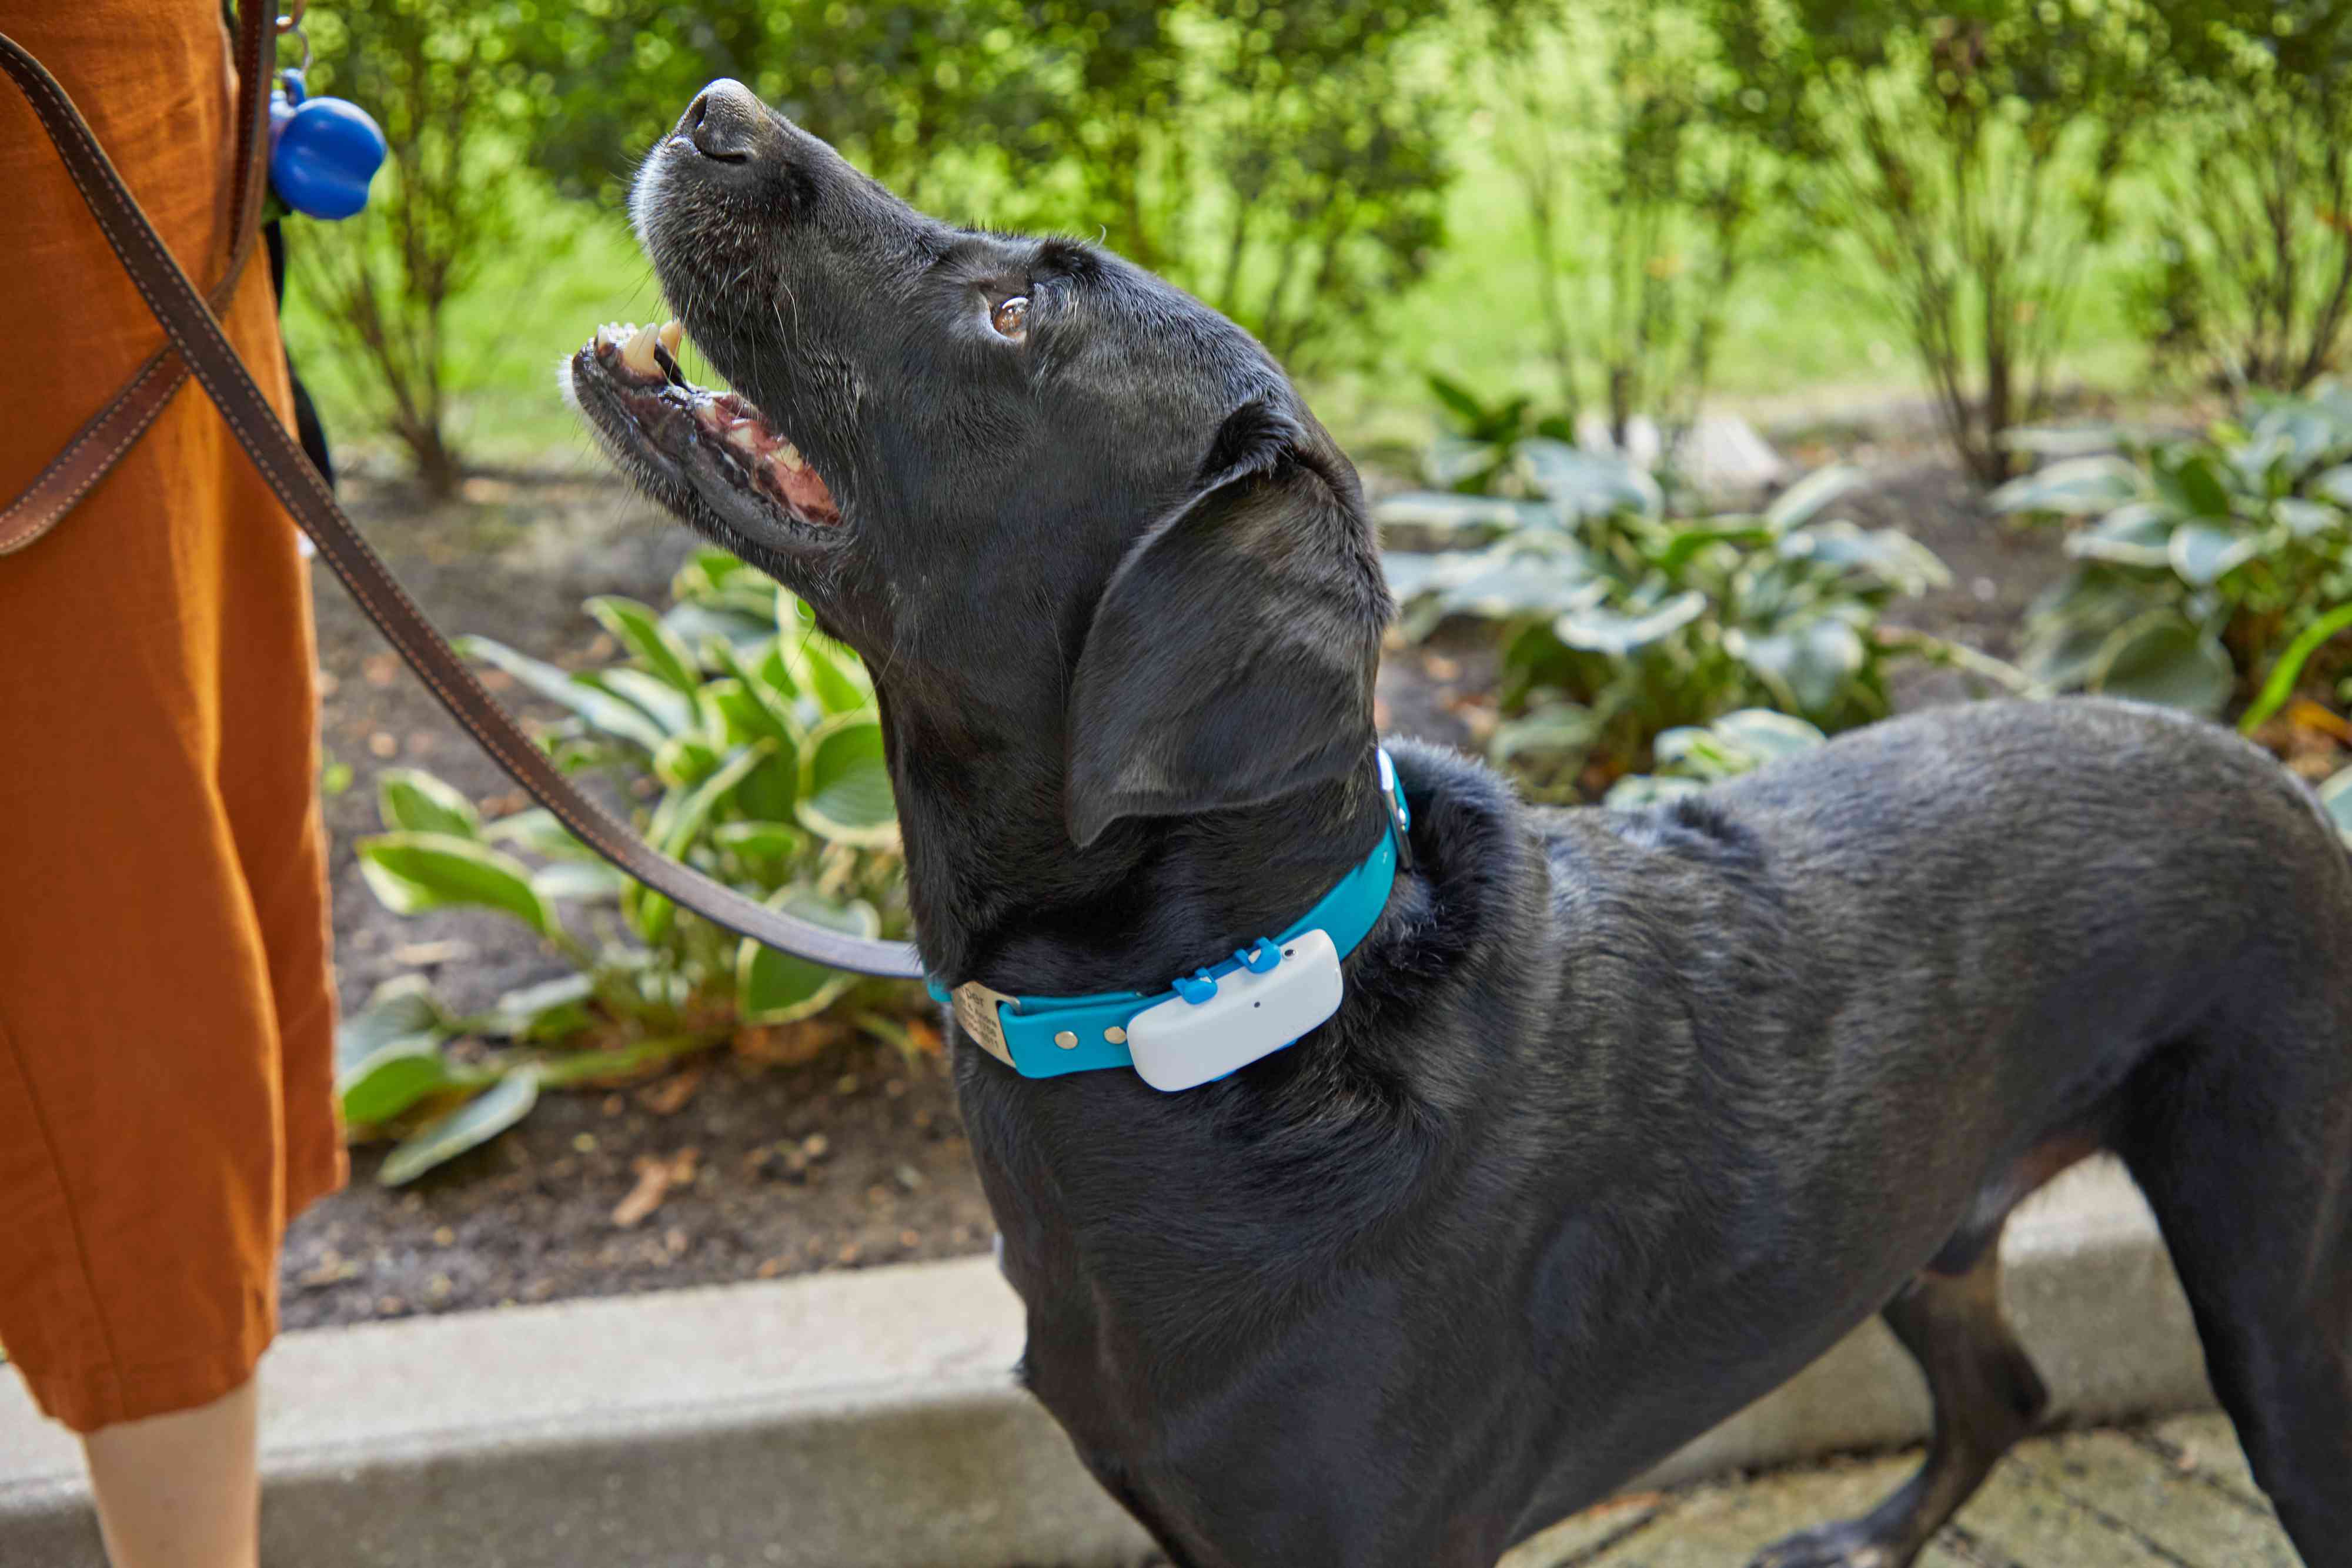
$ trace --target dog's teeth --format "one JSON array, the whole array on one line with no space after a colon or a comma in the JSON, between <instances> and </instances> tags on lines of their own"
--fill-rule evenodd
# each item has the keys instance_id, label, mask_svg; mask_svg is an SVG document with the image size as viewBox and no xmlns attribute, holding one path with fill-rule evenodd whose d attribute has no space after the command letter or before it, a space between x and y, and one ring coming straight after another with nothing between
<instances>
[{"instance_id":1,"label":"dog's teeth","mask_svg":"<svg viewBox=\"0 0 2352 1568\"><path fill-rule=\"evenodd\" d=\"M787 441L773 454L773 460L789 472L799 473L804 466L803 456L795 445Z\"/></svg>"},{"instance_id":2,"label":"dog's teeth","mask_svg":"<svg viewBox=\"0 0 2352 1568\"><path fill-rule=\"evenodd\" d=\"M659 328L656 338L661 346L675 357L679 352L682 341L682 328L677 320L673 319L666 322Z\"/></svg>"},{"instance_id":3,"label":"dog's teeth","mask_svg":"<svg viewBox=\"0 0 2352 1568\"><path fill-rule=\"evenodd\" d=\"M622 340L622 335L616 324L608 322L600 325L594 336L594 345L600 350L618 348Z\"/></svg>"},{"instance_id":4,"label":"dog's teeth","mask_svg":"<svg viewBox=\"0 0 2352 1568\"><path fill-rule=\"evenodd\" d=\"M621 350L625 366L638 375L650 378L660 378L662 373L654 351L657 338L657 329L651 325L634 329Z\"/></svg>"},{"instance_id":5,"label":"dog's teeth","mask_svg":"<svg viewBox=\"0 0 2352 1568\"><path fill-rule=\"evenodd\" d=\"M760 455L760 438L757 426L751 422L738 422L726 430L724 436L726 443L751 456L757 458Z\"/></svg>"}]
</instances>

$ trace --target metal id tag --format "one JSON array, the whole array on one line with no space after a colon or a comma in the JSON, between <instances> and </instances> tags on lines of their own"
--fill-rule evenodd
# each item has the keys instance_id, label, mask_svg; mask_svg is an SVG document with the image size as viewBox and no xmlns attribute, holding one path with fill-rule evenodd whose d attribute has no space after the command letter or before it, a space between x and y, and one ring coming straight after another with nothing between
<instances>
[{"instance_id":1,"label":"metal id tag","mask_svg":"<svg viewBox=\"0 0 2352 1568\"><path fill-rule=\"evenodd\" d=\"M1000 1004L1016 1005L1013 998L971 980L956 987L951 994L953 1014L958 1023L983 1050L1009 1067L1013 1065L1011 1051L1004 1036L998 1010Z\"/></svg>"}]
</instances>

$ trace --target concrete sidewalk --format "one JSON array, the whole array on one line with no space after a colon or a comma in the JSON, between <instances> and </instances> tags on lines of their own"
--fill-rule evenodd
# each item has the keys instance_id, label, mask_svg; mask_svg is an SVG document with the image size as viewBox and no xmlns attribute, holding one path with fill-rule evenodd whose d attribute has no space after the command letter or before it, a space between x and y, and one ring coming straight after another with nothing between
<instances>
[{"instance_id":1,"label":"concrete sidewalk","mask_svg":"<svg viewBox=\"0 0 2352 1568\"><path fill-rule=\"evenodd\" d=\"M264 1368L267 1561L311 1568L994 1568L1035 1562L1108 1568L1139 1560L1146 1542L1081 1470L1061 1433L1008 1375L1023 1338L1019 1306L985 1258L781 1281L421 1319L286 1335ZM2116 1170L2093 1166L2064 1178L2013 1221L2003 1246L2011 1312L2070 1423L2177 1412L2210 1404L2188 1314L2143 1205ZM1874 1322L1794 1381L1689 1447L1639 1484L1650 1488L1831 1452L1916 1441L1926 1430L1925 1394L1906 1358ZM0 1379L0 1563L10 1568L83 1568L99 1561L75 1447L36 1417L15 1378Z\"/></svg>"},{"instance_id":2,"label":"concrete sidewalk","mask_svg":"<svg viewBox=\"0 0 2352 1568\"><path fill-rule=\"evenodd\" d=\"M2021 1445L1917 1561L1920 1568L2300 1568L2291 1544L2251 1476L2225 1416L2211 1413L2126 1429L2073 1432ZM1507 1557L1503 1568L1739 1568L1759 1550L1793 1532L1864 1511L1906 1479L1919 1461L1915 1451L1879 1458L1817 1465L1741 1480L1705 1482L1670 1492L1632 1496L1565 1522Z\"/></svg>"}]
</instances>

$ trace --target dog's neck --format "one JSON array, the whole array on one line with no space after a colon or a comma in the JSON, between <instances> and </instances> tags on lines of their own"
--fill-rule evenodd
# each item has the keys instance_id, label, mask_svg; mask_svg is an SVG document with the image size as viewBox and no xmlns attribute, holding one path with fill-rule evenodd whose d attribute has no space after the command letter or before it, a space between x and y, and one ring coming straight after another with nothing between
<instances>
[{"instance_id":1,"label":"dog's neck","mask_svg":"<svg viewBox=\"0 0 2352 1568\"><path fill-rule=\"evenodd\" d=\"M912 909L927 968L953 984L973 979L1015 995L1055 996L1163 988L1173 979L1294 922L1370 851L1387 823L1367 731L1360 770L1254 805L1181 817L1119 821L1084 852L1073 845L1066 824L1060 749L957 716L945 720L906 710L885 695ZM945 755L967 759L952 773L929 762Z\"/></svg>"}]
</instances>

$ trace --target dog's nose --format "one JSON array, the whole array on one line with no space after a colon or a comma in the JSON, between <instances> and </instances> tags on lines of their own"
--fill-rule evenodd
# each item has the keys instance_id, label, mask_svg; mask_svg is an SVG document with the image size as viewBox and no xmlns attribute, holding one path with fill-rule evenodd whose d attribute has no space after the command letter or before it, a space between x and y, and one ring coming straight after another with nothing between
<instances>
[{"instance_id":1,"label":"dog's nose","mask_svg":"<svg viewBox=\"0 0 2352 1568\"><path fill-rule=\"evenodd\" d=\"M739 162L748 161L757 148L758 137L766 117L763 104L749 89L734 79L721 78L709 84L689 105L678 127L703 156L719 162Z\"/></svg>"}]
</instances>

